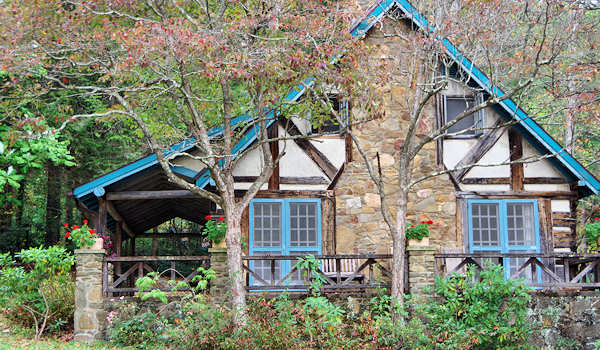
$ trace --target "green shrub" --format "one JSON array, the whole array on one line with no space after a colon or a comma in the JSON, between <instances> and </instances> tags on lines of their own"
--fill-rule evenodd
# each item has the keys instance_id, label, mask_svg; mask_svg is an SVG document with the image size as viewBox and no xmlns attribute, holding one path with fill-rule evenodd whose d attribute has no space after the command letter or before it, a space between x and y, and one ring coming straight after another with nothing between
<instances>
[{"instance_id":1,"label":"green shrub","mask_svg":"<svg viewBox=\"0 0 600 350\"><path fill-rule=\"evenodd\" d=\"M108 338L113 342L119 345L128 346L134 345L141 346L146 346L158 343L163 340L162 334L165 330L165 320L159 317L151 311L147 311L142 314L128 318L122 319L118 317L109 320L109 326L107 330Z\"/></svg>"},{"instance_id":2,"label":"green shrub","mask_svg":"<svg viewBox=\"0 0 600 350\"><path fill-rule=\"evenodd\" d=\"M48 331L56 332L71 326L73 322L74 300L74 291L75 285L69 273L74 262L74 257L63 248L59 247L41 248L23 250L15 255L16 259L7 254L0 255L0 307L6 318L10 322L17 325L34 328L36 339Z\"/></svg>"}]
</instances>

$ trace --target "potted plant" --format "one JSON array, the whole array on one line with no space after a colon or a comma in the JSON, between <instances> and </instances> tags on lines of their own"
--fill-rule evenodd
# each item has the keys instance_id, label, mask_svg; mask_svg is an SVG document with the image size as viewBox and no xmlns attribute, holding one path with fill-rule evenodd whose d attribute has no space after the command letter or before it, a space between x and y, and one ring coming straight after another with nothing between
<instances>
[{"instance_id":1,"label":"potted plant","mask_svg":"<svg viewBox=\"0 0 600 350\"><path fill-rule=\"evenodd\" d=\"M432 219L427 221L421 221L420 224L414 224L410 225L410 227L406 229L406 237L408 240L408 244L414 246L425 246L429 245L429 225L433 224Z\"/></svg>"},{"instance_id":2,"label":"potted plant","mask_svg":"<svg viewBox=\"0 0 600 350\"><path fill-rule=\"evenodd\" d=\"M65 234L65 238L69 239L74 242L75 246L79 249L104 249L104 239L98 236L97 232L87 226L89 220L83 220L83 226L75 225L71 226L71 231L67 231ZM69 225L67 222L64 226L65 228L69 229Z\"/></svg>"},{"instance_id":3,"label":"potted plant","mask_svg":"<svg viewBox=\"0 0 600 350\"><path fill-rule=\"evenodd\" d=\"M213 243L213 248L226 248L225 240L224 240L226 232L226 223L223 221L225 220L223 216L219 216L216 220L210 215L208 215L204 218L207 220L202 232L205 237Z\"/></svg>"}]
</instances>

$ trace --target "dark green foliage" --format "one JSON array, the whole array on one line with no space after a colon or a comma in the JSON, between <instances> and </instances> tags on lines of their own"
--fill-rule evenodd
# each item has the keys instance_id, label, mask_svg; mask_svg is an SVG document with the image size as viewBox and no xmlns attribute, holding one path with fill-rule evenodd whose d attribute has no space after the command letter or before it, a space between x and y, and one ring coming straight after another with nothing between
<instances>
[{"instance_id":1,"label":"dark green foliage","mask_svg":"<svg viewBox=\"0 0 600 350\"><path fill-rule=\"evenodd\" d=\"M8 254L0 254L0 308L9 322L22 326L35 328L37 338L47 330L57 331L71 327L73 319L74 303L74 292L75 284L70 274L71 268L74 263L74 257L61 247L54 246L49 248L33 248L21 251L13 257Z\"/></svg>"},{"instance_id":2,"label":"dark green foliage","mask_svg":"<svg viewBox=\"0 0 600 350\"><path fill-rule=\"evenodd\" d=\"M464 276L454 276L436 281L436 297L425 299L413 299L409 297L403 303L394 305L397 318L393 317L391 297L382 291L364 306L362 311L345 310L337 303L319 295L292 301L286 293L274 299L251 298L248 307L248 318L244 327L234 327L234 312L226 306L214 304L202 294L184 301L180 314L167 320L144 314L133 319L138 321L118 323L122 339L129 337L148 340L152 333L157 344L165 341L175 349L408 349L436 350L441 349L530 349L528 338L537 330L527 319L528 288L518 281L505 281L502 268L496 265L489 265L475 280L475 272L471 270ZM128 343L120 339L120 344Z\"/></svg>"},{"instance_id":3,"label":"dark green foliage","mask_svg":"<svg viewBox=\"0 0 600 350\"><path fill-rule=\"evenodd\" d=\"M129 319L123 320L119 318L115 318L110 325L107 331L107 335L111 341L119 345L129 346L133 345L145 347L145 345L159 343L161 339L160 336L164 329L164 325L165 321L150 311L148 311L140 315L136 315Z\"/></svg>"}]
</instances>

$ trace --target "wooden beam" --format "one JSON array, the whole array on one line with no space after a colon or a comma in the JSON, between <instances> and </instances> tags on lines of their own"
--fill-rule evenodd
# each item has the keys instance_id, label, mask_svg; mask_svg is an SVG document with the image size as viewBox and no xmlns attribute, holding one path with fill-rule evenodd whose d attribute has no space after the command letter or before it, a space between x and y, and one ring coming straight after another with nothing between
<instances>
[{"instance_id":1,"label":"wooden beam","mask_svg":"<svg viewBox=\"0 0 600 350\"><path fill-rule=\"evenodd\" d=\"M467 184L511 184L511 178L508 177L504 178L463 178L460 183Z\"/></svg>"},{"instance_id":2,"label":"wooden beam","mask_svg":"<svg viewBox=\"0 0 600 350\"><path fill-rule=\"evenodd\" d=\"M527 177L523 179L523 183L526 184L567 184L571 183L566 179L561 177Z\"/></svg>"},{"instance_id":3,"label":"wooden beam","mask_svg":"<svg viewBox=\"0 0 600 350\"><path fill-rule=\"evenodd\" d=\"M268 182L268 190L279 190L280 186L280 170L279 163L276 163ZM274 141L269 144L272 160L275 162L279 155L279 141ZM268 138L275 139L279 137L279 127L278 123L274 123L268 130Z\"/></svg>"},{"instance_id":4,"label":"wooden beam","mask_svg":"<svg viewBox=\"0 0 600 350\"><path fill-rule=\"evenodd\" d=\"M333 179L332 180L329 184L327 188L327 190L334 190L340 178L344 171L345 165L347 163L344 163L340 168Z\"/></svg>"},{"instance_id":5,"label":"wooden beam","mask_svg":"<svg viewBox=\"0 0 600 350\"><path fill-rule=\"evenodd\" d=\"M114 251L117 257L122 255L122 223L117 221L116 225L116 229L114 247ZM120 276L122 271L121 268L121 263L116 263L115 266L115 272L117 276Z\"/></svg>"},{"instance_id":6,"label":"wooden beam","mask_svg":"<svg viewBox=\"0 0 600 350\"><path fill-rule=\"evenodd\" d=\"M308 177L280 177L279 182L281 184L292 184L323 185L331 183L326 179L320 176L312 176ZM233 180L237 183L252 183L256 181L258 177L254 176L235 176ZM270 191L274 189L269 188Z\"/></svg>"},{"instance_id":7,"label":"wooden beam","mask_svg":"<svg viewBox=\"0 0 600 350\"><path fill-rule=\"evenodd\" d=\"M143 200L166 199L189 198L203 198L189 191L185 190L160 190L158 191L131 191L113 192L107 193L106 197L109 201L124 200Z\"/></svg>"},{"instance_id":8,"label":"wooden beam","mask_svg":"<svg viewBox=\"0 0 600 350\"><path fill-rule=\"evenodd\" d=\"M456 194L458 198L505 198L507 197L512 198L541 198L564 199L577 198L577 193L565 191L521 191L517 192L513 191L503 191L497 192L485 191L458 191Z\"/></svg>"},{"instance_id":9,"label":"wooden beam","mask_svg":"<svg viewBox=\"0 0 600 350\"><path fill-rule=\"evenodd\" d=\"M505 127L500 127L505 121L501 118L498 119L489 132L483 135L480 139L456 165L455 168L460 168L477 163L491 148L499 139L505 130ZM471 168L466 168L461 170L457 170L454 174L455 178L460 182L462 179Z\"/></svg>"},{"instance_id":10,"label":"wooden beam","mask_svg":"<svg viewBox=\"0 0 600 350\"><path fill-rule=\"evenodd\" d=\"M100 233L106 233L107 219L107 201L101 198L98 198L99 204L98 215L98 219L95 226L97 232Z\"/></svg>"},{"instance_id":11,"label":"wooden beam","mask_svg":"<svg viewBox=\"0 0 600 350\"><path fill-rule=\"evenodd\" d=\"M330 180L332 180L337 172L337 168L330 162L328 158L315 147L308 139L301 139L294 139L294 141L303 151L310 159L314 161L317 166L325 173ZM301 136L302 134L294 122L290 120L289 122L285 123L287 133L291 136Z\"/></svg>"},{"instance_id":12,"label":"wooden beam","mask_svg":"<svg viewBox=\"0 0 600 350\"><path fill-rule=\"evenodd\" d=\"M114 206L112 202L107 200L106 203L108 213L113 217L113 219L119 223L124 231L131 237L134 237L135 235L134 233L129 227L122 216L120 215Z\"/></svg>"},{"instance_id":13,"label":"wooden beam","mask_svg":"<svg viewBox=\"0 0 600 350\"><path fill-rule=\"evenodd\" d=\"M203 237L201 233L172 233L158 232L156 233L141 233L136 235L136 238L168 238L166 239L174 238L178 239L182 237L202 238Z\"/></svg>"},{"instance_id":14,"label":"wooden beam","mask_svg":"<svg viewBox=\"0 0 600 350\"><path fill-rule=\"evenodd\" d=\"M510 128L508 135L509 140L510 160L511 162L521 160L523 156L523 142L521 134L514 128ZM511 189L514 191L524 191L524 170L523 163L510 163L511 183Z\"/></svg>"},{"instance_id":15,"label":"wooden beam","mask_svg":"<svg viewBox=\"0 0 600 350\"><path fill-rule=\"evenodd\" d=\"M309 198L320 198L325 197L327 198L334 197L333 191L327 190L319 190L315 191L307 190L284 190L274 191L262 190L257 192L256 198L280 198L284 197ZM244 190L236 190L236 197L242 197L246 191Z\"/></svg>"}]
</instances>

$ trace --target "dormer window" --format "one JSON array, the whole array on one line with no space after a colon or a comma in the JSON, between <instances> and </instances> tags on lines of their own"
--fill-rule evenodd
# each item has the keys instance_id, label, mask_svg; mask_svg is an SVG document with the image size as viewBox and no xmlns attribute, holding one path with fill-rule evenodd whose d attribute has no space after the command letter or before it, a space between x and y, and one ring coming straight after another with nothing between
<instances>
[{"instance_id":1,"label":"dormer window","mask_svg":"<svg viewBox=\"0 0 600 350\"><path fill-rule=\"evenodd\" d=\"M319 125L312 125L311 130L312 134L340 134L343 130L345 126L340 124L332 114L327 120L323 120ZM337 95L330 95L329 99L332 106L344 124L347 124L349 119L349 108L348 101L340 99Z\"/></svg>"},{"instance_id":2,"label":"dormer window","mask_svg":"<svg viewBox=\"0 0 600 350\"><path fill-rule=\"evenodd\" d=\"M483 94L478 94L476 95L454 96L443 96L444 123L447 124L455 120L460 114L478 104L482 103L485 100ZM483 132L484 120L485 114L483 109L479 111L463 118L447 129L446 133L450 134L459 133L456 135L452 135L452 137L475 137L481 135Z\"/></svg>"}]
</instances>

